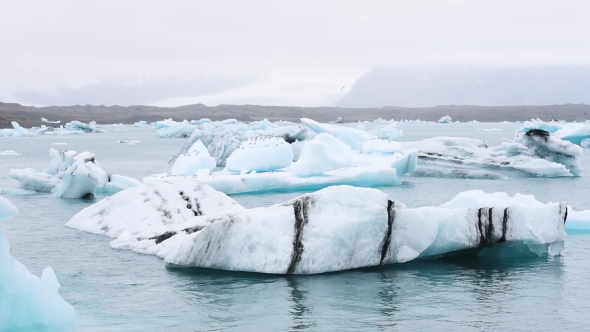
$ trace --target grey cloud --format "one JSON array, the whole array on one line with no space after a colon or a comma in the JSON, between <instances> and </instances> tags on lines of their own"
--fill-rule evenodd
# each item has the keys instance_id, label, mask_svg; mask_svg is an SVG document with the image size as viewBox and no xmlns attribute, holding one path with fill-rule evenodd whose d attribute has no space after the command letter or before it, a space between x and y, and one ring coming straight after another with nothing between
<instances>
[{"instance_id":1,"label":"grey cloud","mask_svg":"<svg viewBox=\"0 0 590 332\"><path fill-rule=\"evenodd\" d=\"M257 82L257 78L252 76L243 76L241 77L204 77L193 79L176 78L172 77L166 78L155 78L139 80L125 79L100 81L101 82L72 89L63 87L59 87L56 94L33 91L19 91L15 93L15 97L25 102L44 105L83 105L87 104L98 105L116 105L127 106L153 103L165 99L192 96L200 96L217 93L244 86Z\"/></svg>"}]
</instances>

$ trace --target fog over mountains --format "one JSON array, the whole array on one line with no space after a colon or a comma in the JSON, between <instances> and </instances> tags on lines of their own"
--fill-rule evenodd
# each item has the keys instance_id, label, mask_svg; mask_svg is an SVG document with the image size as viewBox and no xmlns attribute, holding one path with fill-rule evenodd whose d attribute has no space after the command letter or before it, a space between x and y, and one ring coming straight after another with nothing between
<instances>
[{"instance_id":1,"label":"fog over mountains","mask_svg":"<svg viewBox=\"0 0 590 332\"><path fill-rule=\"evenodd\" d=\"M390 106L413 107L427 107L441 105L470 105L493 106L520 105L548 105L572 103L577 104L590 104L590 67L559 66L545 67L506 67L502 68L492 67L435 66L431 67L376 68L359 78L352 87L349 93L336 104L342 107L379 107Z\"/></svg>"}]
</instances>

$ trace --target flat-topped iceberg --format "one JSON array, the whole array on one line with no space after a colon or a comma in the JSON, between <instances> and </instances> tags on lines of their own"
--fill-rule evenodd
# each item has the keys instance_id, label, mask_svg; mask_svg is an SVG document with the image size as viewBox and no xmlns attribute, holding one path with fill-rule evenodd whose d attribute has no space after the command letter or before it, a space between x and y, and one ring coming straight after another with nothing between
<instances>
[{"instance_id":1,"label":"flat-topped iceberg","mask_svg":"<svg viewBox=\"0 0 590 332\"><path fill-rule=\"evenodd\" d=\"M431 168L438 168L444 171L452 168L462 171L468 177L474 167L479 168L486 168L490 171L515 170L523 171L535 176L544 177L561 177L576 176L581 173L581 162L582 148L570 142L550 136L548 132L534 129L516 137L511 141L506 141L495 147L490 147L484 142L476 139L453 137L437 137L415 142L402 142L402 148L419 150L421 162Z\"/></svg>"},{"instance_id":2,"label":"flat-topped iceberg","mask_svg":"<svg viewBox=\"0 0 590 332\"><path fill-rule=\"evenodd\" d=\"M20 182L20 188L39 192L50 193L55 197L68 198L76 198L91 197L95 195L97 191L102 191L107 193L111 193L140 184L137 180L119 175L110 175L101 168L93 153L87 152L78 153L71 150L58 150L51 148L50 153L51 160L46 172L41 172L31 168L21 169L11 169L10 173L10 177Z\"/></svg>"},{"instance_id":3,"label":"flat-topped iceberg","mask_svg":"<svg viewBox=\"0 0 590 332\"><path fill-rule=\"evenodd\" d=\"M560 253L565 239L564 225L567 215L567 203L531 204L519 197L497 199L498 194L491 194L489 201L468 202L461 198L449 202L462 207L436 207L408 208L402 203L390 200L386 194L375 189L344 186L334 186L265 208L243 209L226 196L220 196L207 186L186 180L178 183L160 183L125 190L83 210L72 218L65 226L117 238L110 245L115 248L125 248L148 254L155 254L171 264L239 271L281 274L310 274L398 263L419 259L430 259L448 256L534 256ZM206 192L216 197L205 204L211 212L193 214L194 201L201 205L207 195L201 192ZM150 216L133 216L137 210L149 211ZM172 205L179 201L179 207L164 207L163 202Z\"/></svg>"},{"instance_id":4,"label":"flat-topped iceberg","mask_svg":"<svg viewBox=\"0 0 590 332\"><path fill-rule=\"evenodd\" d=\"M290 145L283 138L268 136L258 136L256 137L247 139L242 142L239 149L237 149L227 158L226 163L227 170L231 172L240 172L244 170L248 171L267 172L288 167L293 161L293 151Z\"/></svg>"},{"instance_id":5,"label":"flat-topped iceberg","mask_svg":"<svg viewBox=\"0 0 590 332\"><path fill-rule=\"evenodd\" d=\"M76 319L75 312L72 306L65 301L58 293L60 285L52 268L48 267L44 269L40 278L30 273L27 268L10 255L10 247L5 237L0 232L0 330L5 331L35 329L51 327L64 327L72 325ZM0 221L18 213L17 209L5 199L0 196Z\"/></svg>"}]
</instances>

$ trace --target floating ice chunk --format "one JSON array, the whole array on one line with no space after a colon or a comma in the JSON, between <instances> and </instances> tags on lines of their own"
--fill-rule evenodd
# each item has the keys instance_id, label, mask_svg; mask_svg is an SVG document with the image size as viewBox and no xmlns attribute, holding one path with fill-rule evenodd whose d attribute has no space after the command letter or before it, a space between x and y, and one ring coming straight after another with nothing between
<instances>
[{"instance_id":1,"label":"floating ice chunk","mask_svg":"<svg viewBox=\"0 0 590 332\"><path fill-rule=\"evenodd\" d=\"M397 128L397 126L395 122L394 122L381 127L378 127L370 131L370 133L381 139L394 140L399 140L403 135L403 131Z\"/></svg>"},{"instance_id":2,"label":"floating ice chunk","mask_svg":"<svg viewBox=\"0 0 590 332\"><path fill-rule=\"evenodd\" d=\"M402 142L402 147L406 149L415 149L419 151L423 161L437 161L441 167L444 163L457 169L467 166L472 168L477 166L500 169L512 169L524 171L537 176L548 177L575 176L581 172L581 163L580 158L582 151L580 147L555 137L550 137L546 131L529 131L523 135L494 147L490 147L484 142L475 139L447 137L438 137L415 142Z\"/></svg>"},{"instance_id":3,"label":"floating ice chunk","mask_svg":"<svg viewBox=\"0 0 590 332\"><path fill-rule=\"evenodd\" d=\"M135 127L141 128L145 128L147 126L147 122L145 121L139 121L137 122L136 122L132 125Z\"/></svg>"},{"instance_id":4,"label":"floating ice chunk","mask_svg":"<svg viewBox=\"0 0 590 332\"><path fill-rule=\"evenodd\" d=\"M188 151L178 156L172 166L171 175L195 175L199 170L204 169L211 171L216 167L215 159L210 156L206 148L200 140L197 140Z\"/></svg>"},{"instance_id":5,"label":"floating ice chunk","mask_svg":"<svg viewBox=\"0 0 590 332\"><path fill-rule=\"evenodd\" d=\"M566 232L569 234L586 234L590 233L590 210L575 211L570 207L568 210L567 222L565 228Z\"/></svg>"},{"instance_id":6,"label":"floating ice chunk","mask_svg":"<svg viewBox=\"0 0 590 332\"><path fill-rule=\"evenodd\" d=\"M61 122L60 120L54 121L50 121L43 117L42 119L41 117L41 121L45 123L58 124L62 123Z\"/></svg>"},{"instance_id":7,"label":"floating ice chunk","mask_svg":"<svg viewBox=\"0 0 590 332\"><path fill-rule=\"evenodd\" d=\"M522 132L526 132L532 129L538 129L546 131L551 133L559 130L563 128L563 124L553 122L549 123L544 122L539 119L536 120L526 121L523 125L518 131Z\"/></svg>"},{"instance_id":8,"label":"floating ice chunk","mask_svg":"<svg viewBox=\"0 0 590 332\"><path fill-rule=\"evenodd\" d=\"M7 151L2 151L0 152L0 156L19 156L23 154L21 153L16 152L18 151L11 150L5 150Z\"/></svg>"},{"instance_id":9,"label":"floating ice chunk","mask_svg":"<svg viewBox=\"0 0 590 332\"><path fill-rule=\"evenodd\" d=\"M0 221L1 221L8 218L18 214L18 209L13 205L6 199L2 197L0 197Z\"/></svg>"},{"instance_id":10,"label":"floating ice chunk","mask_svg":"<svg viewBox=\"0 0 590 332\"><path fill-rule=\"evenodd\" d=\"M260 136L244 140L239 149L235 150L226 161L226 166L229 171L238 173L242 170L254 170L258 172L268 172L287 167L293 162L293 151L290 145L284 139L277 137Z\"/></svg>"},{"instance_id":11,"label":"floating ice chunk","mask_svg":"<svg viewBox=\"0 0 590 332\"><path fill-rule=\"evenodd\" d=\"M20 126L17 122L13 121L11 123L13 129L4 129L0 130L0 137L29 137L34 136L34 134L29 132L24 128Z\"/></svg>"},{"instance_id":12,"label":"floating ice chunk","mask_svg":"<svg viewBox=\"0 0 590 332\"><path fill-rule=\"evenodd\" d=\"M364 142L371 139L375 138L377 137L364 131L354 128L329 124L323 124L307 118L302 118L301 121L307 128L319 134L326 132L331 134L342 142L350 146L354 150L361 151Z\"/></svg>"},{"instance_id":13,"label":"floating ice chunk","mask_svg":"<svg viewBox=\"0 0 590 332\"><path fill-rule=\"evenodd\" d=\"M504 180L508 177L496 172L470 168L465 167L457 168L447 165L426 165L422 164L410 175L413 177L425 177L448 178L475 179L483 179Z\"/></svg>"},{"instance_id":14,"label":"floating ice chunk","mask_svg":"<svg viewBox=\"0 0 590 332\"><path fill-rule=\"evenodd\" d=\"M163 138L183 138L190 137L193 132L197 126L187 122L177 122L170 120L160 123L156 128L159 128L156 133L157 136Z\"/></svg>"},{"instance_id":15,"label":"floating ice chunk","mask_svg":"<svg viewBox=\"0 0 590 332\"><path fill-rule=\"evenodd\" d=\"M38 192L48 193L52 191L61 183L61 179L56 177L53 175L44 172L40 172L31 168L24 169L11 169L9 175L12 178L20 182L19 186L21 189L30 190Z\"/></svg>"},{"instance_id":16,"label":"floating ice chunk","mask_svg":"<svg viewBox=\"0 0 590 332\"><path fill-rule=\"evenodd\" d=\"M452 120L450 116L445 116L441 117L438 121L438 123L452 123Z\"/></svg>"},{"instance_id":17,"label":"floating ice chunk","mask_svg":"<svg viewBox=\"0 0 590 332\"><path fill-rule=\"evenodd\" d=\"M399 142L383 139L372 139L364 142L362 148L362 153L393 153L398 151L401 149L401 145Z\"/></svg>"},{"instance_id":18,"label":"floating ice chunk","mask_svg":"<svg viewBox=\"0 0 590 332\"><path fill-rule=\"evenodd\" d=\"M48 266L43 272L41 278L33 275L19 262L10 255L10 247L5 237L0 232L0 329L5 330L24 330L51 327L63 327L74 324L76 317L73 307L61 298L58 292L60 285L52 268ZM17 209L5 199L0 196L0 221L18 213Z\"/></svg>"},{"instance_id":19,"label":"floating ice chunk","mask_svg":"<svg viewBox=\"0 0 590 332\"><path fill-rule=\"evenodd\" d=\"M149 240L153 237L168 232L179 231L193 224L188 222L198 216L213 214L219 211L239 211L243 209L240 205L226 195L215 190L192 179L186 179L173 184L162 181L149 185L140 185L120 192L84 209L75 215L65 226L111 237L119 237L124 234L126 242ZM120 240L119 245L123 244Z\"/></svg>"},{"instance_id":20,"label":"floating ice chunk","mask_svg":"<svg viewBox=\"0 0 590 332\"><path fill-rule=\"evenodd\" d=\"M65 131L75 132L90 133L104 133L104 130L99 129L97 126L95 121L92 121L88 123L85 123L78 121L75 120L65 124Z\"/></svg>"},{"instance_id":21,"label":"floating ice chunk","mask_svg":"<svg viewBox=\"0 0 590 332\"><path fill-rule=\"evenodd\" d=\"M346 167L351 161L352 155L352 151L350 147L337 139L333 135L326 133L320 133L312 139L304 143L299 154L298 160L290 168L294 175L301 177L307 177L315 175L320 175L326 172Z\"/></svg>"},{"instance_id":22,"label":"floating ice chunk","mask_svg":"<svg viewBox=\"0 0 590 332\"><path fill-rule=\"evenodd\" d=\"M105 171L104 171L96 160L94 154L87 152L78 153L75 151L50 149L50 155L52 159L48 168L45 172L40 172L30 168L24 169L12 169L10 172L10 177L20 182L20 188L40 192L51 192L53 196L65 198L78 198L94 196L97 190L107 193L112 193L131 186L138 184L138 181L130 178L115 175L111 176Z\"/></svg>"},{"instance_id":23,"label":"floating ice chunk","mask_svg":"<svg viewBox=\"0 0 590 332\"><path fill-rule=\"evenodd\" d=\"M196 125L201 125L205 123L208 123L213 122L209 119L205 118L198 120L193 120L192 119L191 124Z\"/></svg>"},{"instance_id":24,"label":"floating ice chunk","mask_svg":"<svg viewBox=\"0 0 590 332\"><path fill-rule=\"evenodd\" d=\"M120 175L116 174L111 174L109 177L109 181L103 186L97 188L97 192L105 193L110 195L126 189L141 185L141 182L133 178Z\"/></svg>"},{"instance_id":25,"label":"floating ice chunk","mask_svg":"<svg viewBox=\"0 0 590 332\"><path fill-rule=\"evenodd\" d=\"M576 124L572 124L556 132L555 135L563 140L571 142L575 144L581 145L584 140L590 139L590 125Z\"/></svg>"},{"instance_id":26,"label":"floating ice chunk","mask_svg":"<svg viewBox=\"0 0 590 332\"><path fill-rule=\"evenodd\" d=\"M119 238L110 245L156 255L172 264L242 271L282 274L310 274L405 262L416 259L431 259L448 255L483 256L510 256L559 254L566 236L564 229L567 207L566 203L526 204L526 199L493 199L482 206L455 208L440 207L406 208L404 204L389 200L386 194L374 189L334 186L265 208L243 209L193 216L189 214L179 221L160 227L164 223L158 212L157 222L139 221L116 223L129 213L130 204L104 200L74 216L67 226ZM161 204L162 198L140 194L135 188L121 193L145 205ZM180 194L174 186L166 196L172 198ZM113 221L105 224L105 217Z\"/></svg>"}]
</instances>

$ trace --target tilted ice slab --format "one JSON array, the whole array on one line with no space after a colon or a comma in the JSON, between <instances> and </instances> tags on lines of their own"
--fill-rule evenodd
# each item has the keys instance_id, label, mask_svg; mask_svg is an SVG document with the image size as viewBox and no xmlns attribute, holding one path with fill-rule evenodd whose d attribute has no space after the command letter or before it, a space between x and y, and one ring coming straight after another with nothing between
<instances>
[{"instance_id":1,"label":"tilted ice slab","mask_svg":"<svg viewBox=\"0 0 590 332\"><path fill-rule=\"evenodd\" d=\"M176 155L171 158L170 163L174 162L179 155L187 152L194 143L200 140L205 146L211 156L215 159L218 166L226 166L226 160L235 151L240 148L244 141L258 137L278 137L282 138L289 143L308 139L313 135L308 132L305 127L286 123L276 124L266 120L249 123L241 123L234 119L214 122L203 122L196 126L192 132L189 141Z\"/></svg>"},{"instance_id":2,"label":"tilted ice slab","mask_svg":"<svg viewBox=\"0 0 590 332\"><path fill-rule=\"evenodd\" d=\"M29 132L24 128L20 126L17 122L13 121L11 123L13 129L1 129L0 132L0 137L26 137L35 136L35 134Z\"/></svg>"},{"instance_id":3,"label":"tilted ice slab","mask_svg":"<svg viewBox=\"0 0 590 332\"><path fill-rule=\"evenodd\" d=\"M528 205L516 200L492 200L481 206L464 208L430 207L411 209L400 203L389 200L387 195L375 189L335 186L265 208L242 209L190 216L175 224L134 221L130 227L124 223L128 215L132 218L133 212L154 205L142 195L134 199L130 193L139 189L129 189L85 209L71 219L66 226L117 237L110 245L115 248L125 248L148 254L155 254L171 264L228 270L283 274L310 274L405 262L413 260L462 255L475 256L510 256L560 254L566 235L563 229L568 207L565 203L555 203ZM170 199L187 194L187 188L171 190ZM164 225L159 236L153 230L153 224ZM123 203L132 199L142 205L142 208ZM162 213L157 211L153 218L162 219ZM119 227L115 233L109 225ZM123 200L117 199L124 196L130 196Z\"/></svg>"},{"instance_id":4,"label":"tilted ice slab","mask_svg":"<svg viewBox=\"0 0 590 332\"><path fill-rule=\"evenodd\" d=\"M229 172L240 172L244 170L248 171L267 172L287 167L293 162L293 150L290 145L282 137L262 136L258 136L243 141L238 149L235 150L226 161L226 167Z\"/></svg>"},{"instance_id":5,"label":"tilted ice slab","mask_svg":"<svg viewBox=\"0 0 590 332\"><path fill-rule=\"evenodd\" d=\"M52 268L50 267L45 268L40 278L30 273L27 268L11 256L9 244L4 236L0 232L0 330L20 330L37 329L41 327L62 327L73 324L76 319L73 307L60 297L58 291L60 285ZM4 198L0 197L0 221L17 214L18 210Z\"/></svg>"},{"instance_id":6,"label":"tilted ice slab","mask_svg":"<svg viewBox=\"0 0 590 332\"><path fill-rule=\"evenodd\" d=\"M475 139L451 137L438 137L415 142L402 142L402 147L406 149L411 148L419 151L421 159L429 161L432 168L437 161L440 167L446 168L453 167L459 168L463 165L474 167L486 167L494 170L511 169L524 171L536 176L545 177L559 177L576 176L580 174L582 149L578 146L558 138L549 136L548 132L540 131L530 131L516 138L512 141L504 142L494 147L488 147L486 143Z\"/></svg>"},{"instance_id":7,"label":"tilted ice slab","mask_svg":"<svg viewBox=\"0 0 590 332\"><path fill-rule=\"evenodd\" d=\"M321 123L307 118L302 118L301 121L305 126L317 134L324 133L330 133L339 140L349 146L354 150L360 151L365 141L377 138L377 137L363 130L338 125Z\"/></svg>"},{"instance_id":8,"label":"tilted ice slab","mask_svg":"<svg viewBox=\"0 0 590 332\"><path fill-rule=\"evenodd\" d=\"M111 193L140 184L138 180L118 175L110 175L103 170L96 160L94 154L87 152L78 153L75 151L50 149L50 155L51 159L49 167L44 173L30 168L22 169L11 169L10 173L10 177L19 181L21 189L32 190L37 192L52 193L53 196L64 198L78 198L94 196L97 190L102 192Z\"/></svg>"}]
</instances>

